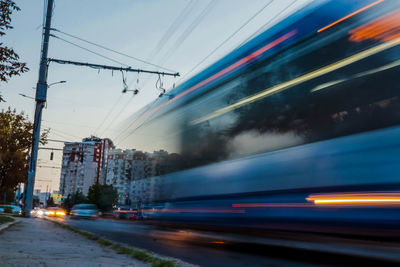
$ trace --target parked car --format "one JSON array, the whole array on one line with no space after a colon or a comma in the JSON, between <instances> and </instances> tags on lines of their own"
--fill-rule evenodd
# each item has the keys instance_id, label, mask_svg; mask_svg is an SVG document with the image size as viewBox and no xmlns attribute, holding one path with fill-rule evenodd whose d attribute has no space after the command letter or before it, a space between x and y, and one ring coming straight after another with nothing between
<instances>
[{"instance_id":1,"label":"parked car","mask_svg":"<svg viewBox=\"0 0 400 267\"><path fill-rule=\"evenodd\" d=\"M0 212L5 212L5 208L7 211L7 207L11 208L12 213L15 214L22 214L22 210L19 206L15 205L11 205L9 204L7 205L0 205Z\"/></svg>"},{"instance_id":2,"label":"parked car","mask_svg":"<svg viewBox=\"0 0 400 267\"><path fill-rule=\"evenodd\" d=\"M76 218L97 218L98 214L98 211L96 205L92 204L76 204L78 205L74 205L71 211L71 215Z\"/></svg>"}]
</instances>

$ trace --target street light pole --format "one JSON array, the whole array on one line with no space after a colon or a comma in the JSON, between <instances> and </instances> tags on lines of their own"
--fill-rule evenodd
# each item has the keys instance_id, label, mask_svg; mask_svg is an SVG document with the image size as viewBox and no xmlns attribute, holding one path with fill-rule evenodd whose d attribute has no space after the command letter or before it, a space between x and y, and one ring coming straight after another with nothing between
<instances>
[{"instance_id":1,"label":"street light pole","mask_svg":"<svg viewBox=\"0 0 400 267\"><path fill-rule=\"evenodd\" d=\"M35 96L36 103L32 141L31 154L29 158L29 166L27 182L25 187L24 202L24 214L26 217L30 217L30 213L32 208L33 192L35 180L35 175L37 163L37 159L40 136L40 130L42 114L42 111L46 101L47 91L48 86L47 83L47 71L48 61L47 59L49 42L51 23L53 4L54 0L48 0L47 4L47 8L45 26L43 32L42 46L41 57L38 82L36 88L36 98Z\"/></svg>"}]
</instances>

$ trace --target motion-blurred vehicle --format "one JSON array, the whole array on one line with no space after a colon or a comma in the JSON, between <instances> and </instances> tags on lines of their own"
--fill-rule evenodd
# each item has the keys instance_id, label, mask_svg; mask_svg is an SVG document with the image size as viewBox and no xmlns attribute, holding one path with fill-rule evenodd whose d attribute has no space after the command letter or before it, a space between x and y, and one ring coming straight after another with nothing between
<instances>
[{"instance_id":1,"label":"motion-blurred vehicle","mask_svg":"<svg viewBox=\"0 0 400 267\"><path fill-rule=\"evenodd\" d=\"M74 218L91 218L93 219L98 217L98 210L96 206L97 205L91 204L76 204L78 205L74 205L71 211L71 216Z\"/></svg>"},{"instance_id":2,"label":"motion-blurred vehicle","mask_svg":"<svg viewBox=\"0 0 400 267\"><path fill-rule=\"evenodd\" d=\"M150 198L147 203L154 205L144 212L153 219L157 220L236 228L273 229L389 235L400 234L400 85L400 0L322 0L312 2L231 52L215 63L158 98L133 116L124 133L130 133L123 139L133 148L155 151L165 148L157 159L157 176L136 181L134 194L139 198ZM150 192L142 196L143 188L149 188Z\"/></svg>"},{"instance_id":3,"label":"motion-blurred vehicle","mask_svg":"<svg viewBox=\"0 0 400 267\"><path fill-rule=\"evenodd\" d=\"M45 215L51 217L61 217L66 216L66 211L62 209L58 208L55 207L55 208L50 207L50 208L45 209L44 212ZM38 212L42 211L43 210L38 210Z\"/></svg>"},{"instance_id":4,"label":"motion-blurred vehicle","mask_svg":"<svg viewBox=\"0 0 400 267\"><path fill-rule=\"evenodd\" d=\"M15 205L11 205L9 204L7 205L0 205L0 212L6 212L4 211L8 209L7 208L10 210L11 209L12 214L22 214L22 210L19 206Z\"/></svg>"},{"instance_id":5,"label":"motion-blurred vehicle","mask_svg":"<svg viewBox=\"0 0 400 267\"><path fill-rule=\"evenodd\" d=\"M42 208L37 207L32 210L31 211L31 215L35 217L41 217L45 215L46 210Z\"/></svg>"},{"instance_id":6,"label":"motion-blurred vehicle","mask_svg":"<svg viewBox=\"0 0 400 267\"><path fill-rule=\"evenodd\" d=\"M129 206L120 206L113 209L113 214L114 218L121 219L130 219L132 215L136 212L135 209L134 209Z\"/></svg>"}]
</instances>

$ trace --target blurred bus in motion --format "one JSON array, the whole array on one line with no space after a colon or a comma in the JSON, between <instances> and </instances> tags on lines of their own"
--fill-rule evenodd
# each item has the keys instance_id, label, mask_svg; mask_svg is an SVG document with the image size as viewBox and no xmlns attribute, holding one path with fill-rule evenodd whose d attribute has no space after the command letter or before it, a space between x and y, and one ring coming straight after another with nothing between
<instances>
[{"instance_id":1,"label":"blurred bus in motion","mask_svg":"<svg viewBox=\"0 0 400 267\"><path fill-rule=\"evenodd\" d=\"M160 164L156 177L147 178L152 185L152 201L143 212L147 218L190 224L239 228L276 229L360 233L368 232L380 235L391 235L399 230L400 210L400 0L334 0L330 1L315 1L236 49L218 61L135 114L127 131L129 146L148 151L163 149L169 153Z\"/></svg>"}]
</instances>

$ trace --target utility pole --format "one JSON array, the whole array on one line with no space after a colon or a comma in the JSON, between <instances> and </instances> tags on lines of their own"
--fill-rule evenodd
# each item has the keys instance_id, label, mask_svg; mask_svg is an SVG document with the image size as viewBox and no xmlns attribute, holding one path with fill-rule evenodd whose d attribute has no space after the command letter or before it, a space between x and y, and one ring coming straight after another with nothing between
<instances>
[{"instance_id":1,"label":"utility pole","mask_svg":"<svg viewBox=\"0 0 400 267\"><path fill-rule=\"evenodd\" d=\"M32 141L31 154L29 158L29 165L26 192L24 195L24 215L29 218L32 207L34 185L35 181L35 176L37 161L38 151L40 136L40 130L42 114L43 109L46 101L48 84L47 86L47 73L48 59L47 61L50 32L53 4L54 0L48 0L47 5L46 17L45 22L45 26L43 30L42 43L41 59L40 63L39 76L38 82L36 88L36 98L35 96L36 103Z\"/></svg>"}]
</instances>

